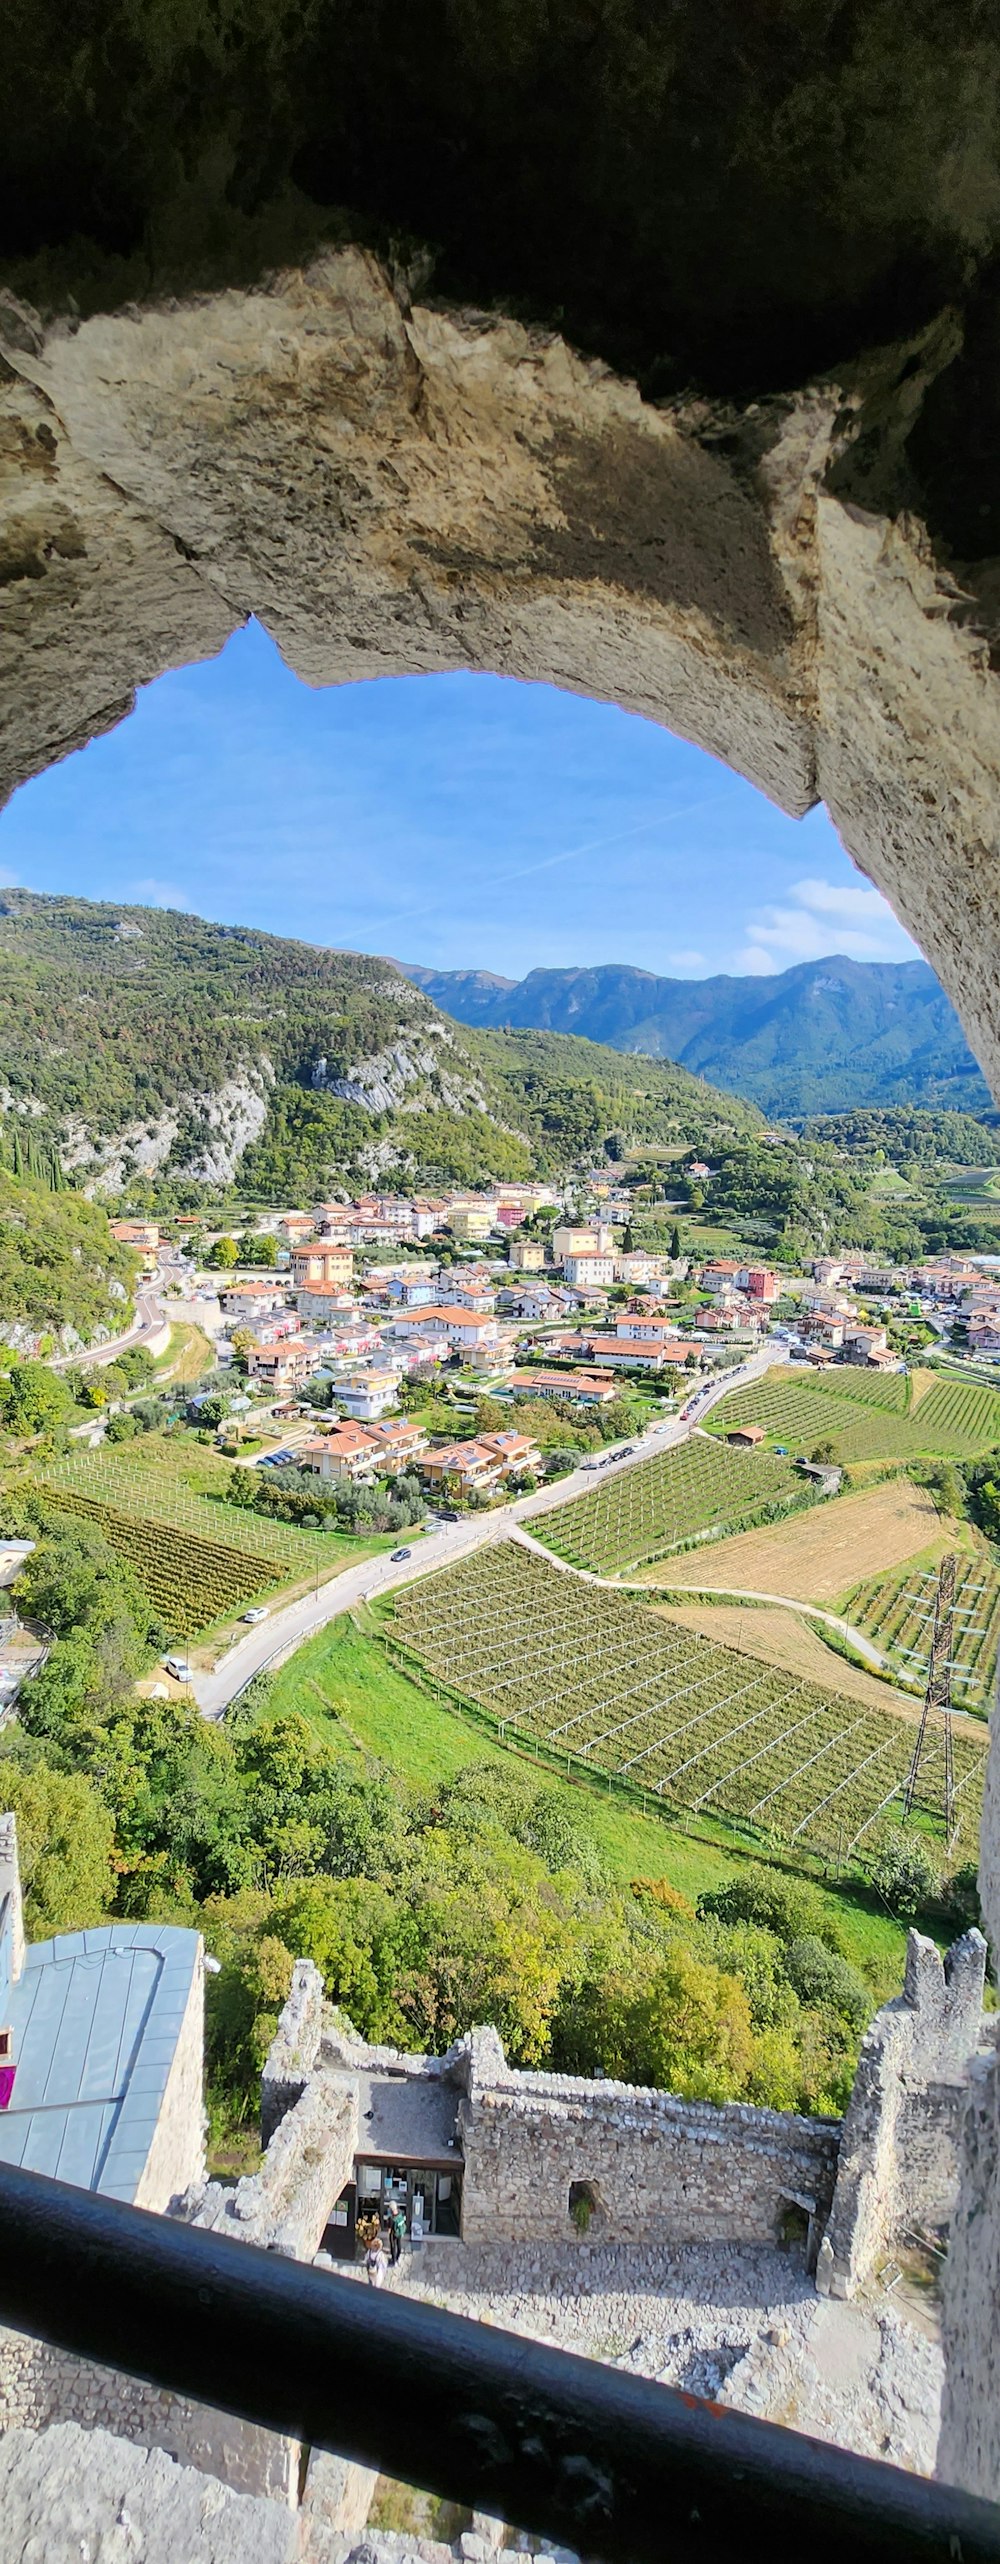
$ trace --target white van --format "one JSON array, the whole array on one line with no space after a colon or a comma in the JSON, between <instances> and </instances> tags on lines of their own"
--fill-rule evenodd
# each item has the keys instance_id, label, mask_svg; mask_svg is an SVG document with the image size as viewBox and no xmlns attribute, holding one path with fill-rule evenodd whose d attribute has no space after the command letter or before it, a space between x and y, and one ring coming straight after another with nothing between
<instances>
[{"instance_id":1,"label":"white van","mask_svg":"<svg viewBox=\"0 0 1000 2564\"><path fill-rule=\"evenodd\" d=\"M192 1679L192 1670L187 1660L180 1656L171 1654L165 1657L164 1662L165 1669L176 1681L185 1682Z\"/></svg>"}]
</instances>

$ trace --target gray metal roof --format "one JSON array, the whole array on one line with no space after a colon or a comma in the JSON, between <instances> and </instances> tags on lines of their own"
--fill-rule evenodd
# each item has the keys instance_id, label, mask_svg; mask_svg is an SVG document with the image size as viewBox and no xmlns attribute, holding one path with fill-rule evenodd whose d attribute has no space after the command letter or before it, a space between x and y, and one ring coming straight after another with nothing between
<instances>
[{"instance_id":1,"label":"gray metal roof","mask_svg":"<svg viewBox=\"0 0 1000 2564\"><path fill-rule=\"evenodd\" d=\"M0 2160L132 2203L148 2157L197 1962L199 1935L190 1929L125 1922L58 1937L28 1948L22 1974L6 1997L5 2014L13 2031L14 2089L9 2109L0 2113Z\"/></svg>"},{"instance_id":2,"label":"gray metal roof","mask_svg":"<svg viewBox=\"0 0 1000 2564\"><path fill-rule=\"evenodd\" d=\"M361 2072L356 2076L359 2092L358 2155L423 2166L461 2162L461 2151L455 2143L459 2089L441 2078L387 2071Z\"/></svg>"}]
</instances>

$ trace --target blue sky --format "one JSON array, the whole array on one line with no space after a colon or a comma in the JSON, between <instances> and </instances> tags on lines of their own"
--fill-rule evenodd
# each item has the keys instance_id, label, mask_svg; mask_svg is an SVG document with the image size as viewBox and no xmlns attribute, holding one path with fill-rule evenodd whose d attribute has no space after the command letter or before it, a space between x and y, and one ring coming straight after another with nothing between
<instances>
[{"instance_id":1,"label":"blue sky","mask_svg":"<svg viewBox=\"0 0 1000 2564\"><path fill-rule=\"evenodd\" d=\"M823 810L794 823L721 764L635 715L550 688L477 674L400 678L314 691L299 683L259 626L248 626L213 660L166 676L143 690L130 720L23 787L0 817L0 883L193 910L207 917L442 968L478 965L517 978L532 967L626 961L669 975L771 971L836 950L871 960L912 957L914 947L877 893L855 872Z\"/></svg>"}]
</instances>

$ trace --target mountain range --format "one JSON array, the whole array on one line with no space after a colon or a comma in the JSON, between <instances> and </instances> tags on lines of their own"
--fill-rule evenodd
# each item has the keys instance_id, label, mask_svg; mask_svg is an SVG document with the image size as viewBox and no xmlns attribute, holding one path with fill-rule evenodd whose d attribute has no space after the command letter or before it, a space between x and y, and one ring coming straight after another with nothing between
<instances>
[{"instance_id":1,"label":"mountain range","mask_svg":"<svg viewBox=\"0 0 1000 2564\"><path fill-rule=\"evenodd\" d=\"M262 1201L310 1200L327 1189L384 1180L413 1188L567 1172L631 1144L709 1152L723 1139L750 1136L762 1123L754 1105L719 1092L674 1063L536 1029L467 1028L441 1012L391 961L317 947L169 911L6 890L0 896L0 1123L30 1133L33 1154L107 1197L148 1183L160 1201L167 1186L177 1205L232 1187Z\"/></svg>"},{"instance_id":2,"label":"mountain range","mask_svg":"<svg viewBox=\"0 0 1000 2564\"><path fill-rule=\"evenodd\" d=\"M469 1026L525 1028L581 1035L624 1052L671 1059L698 1076L756 1103L769 1117L797 1119L813 1113L912 1104L982 1113L993 1101L950 1003L926 962L864 963L837 954L766 976L670 979L627 965L534 970L518 982L481 970L434 971L415 964L400 967L445 1012Z\"/></svg>"}]
</instances>

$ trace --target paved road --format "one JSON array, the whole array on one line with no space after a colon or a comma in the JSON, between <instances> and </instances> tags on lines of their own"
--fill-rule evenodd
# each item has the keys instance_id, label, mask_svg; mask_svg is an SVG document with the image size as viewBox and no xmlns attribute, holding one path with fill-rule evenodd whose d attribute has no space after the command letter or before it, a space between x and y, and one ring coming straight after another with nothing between
<instances>
[{"instance_id":1,"label":"paved road","mask_svg":"<svg viewBox=\"0 0 1000 2564\"><path fill-rule=\"evenodd\" d=\"M164 1305L163 1292L184 1268L180 1263L161 1262L156 1273L137 1295L134 1322L125 1334L96 1346L58 1357L53 1361L52 1368L102 1366L113 1362L125 1351L137 1345L144 1345L160 1325L171 1323L170 1314Z\"/></svg>"},{"instance_id":2,"label":"paved road","mask_svg":"<svg viewBox=\"0 0 1000 2564\"><path fill-rule=\"evenodd\" d=\"M495 1541L515 1536L519 1528L603 1481L685 1440L714 1404L733 1387L787 1358L785 1346L766 1345L743 1365L691 1399L684 1414L663 1418L634 1442L606 1455L600 1470L582 1465L552 1484L498 1511L472 1516L415 1540L411 1560L393 1564L389 1552L347 1570L319 1585L313 1593L272 1611L267 1620L241 1637L210 1673L195 1673L192 1687L203 1716L216 1722L255 1674L287 1659L310 1636L370 1596L390 1591Z\"/></svg>"}]
</instances>

